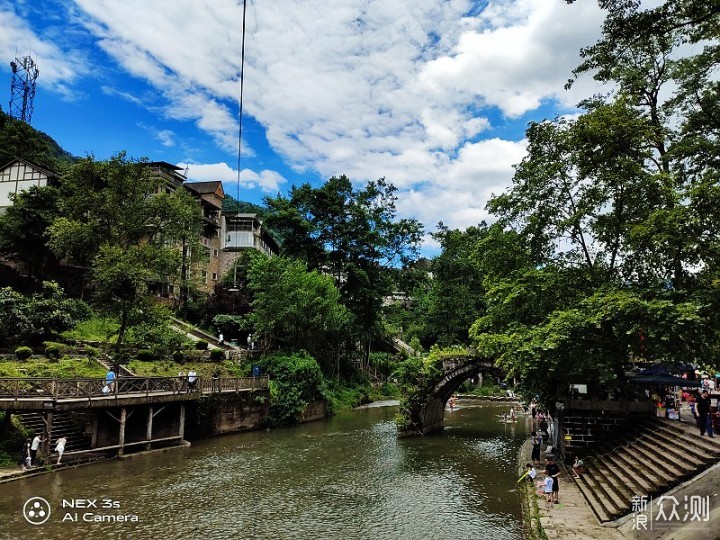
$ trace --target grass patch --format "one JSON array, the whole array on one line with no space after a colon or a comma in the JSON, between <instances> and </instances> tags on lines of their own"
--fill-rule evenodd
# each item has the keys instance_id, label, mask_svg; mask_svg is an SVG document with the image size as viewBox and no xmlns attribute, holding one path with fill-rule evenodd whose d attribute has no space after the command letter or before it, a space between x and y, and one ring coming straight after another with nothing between
<instances>
[{"instance_id":1,"label":"grass patch","mask_svg":"<svg viewBox=\"0 0 720 540\"><path fill-rule=\"evenodd\" d=\"M64 378L68 379L77 378L103 378L106 372L105 368L97 362L85 358L69 357L65 356L56 361L51 361L43 357L36 357L20 362L13 359L0 360L0 377L31 377Z\"/></svg>"},{"instance_id":2,"label":"grass patch","mask_svg":"<svg viewBox=\"0 0 720 540\"><path fill-rule=\"evenodd\" d=\"M94 317L80 322L71 330L66 331L61 334L64 339L74 341L116 342L116 334L119 328L119 324L114 319L98 317Z\"/></svg>"},{"instance_id":3,"label":"grass patch","mask_svg":"<svg viewBox=\"0 0 720 540\"><path fill-rule=\"evenodd\" d=\"M176 377L182 369L186 374L193 368L200 377L211 377L217 370L220 377L245 377L250 376L251 370L251 365L239 365L229 361L215 363L201 362L189 362L181 364L170 360L156 361L151 362L147 361L133 360L128 363L127 367L138 376L145 377Z\"/></svg>"},{"instance_id":4,"label":"grass patch","mask_svg":"<svg viewBox=\"0 0 720 540\"><path fill-rule=\"evenodd\" d=\"M328 381L327 388L328 401L332 412L337 412L375 401L381 401L400 398L400 390L396 385L386 383L377 388L369 384L360 385L336 380Z\"/></svg>"}]
</instances>

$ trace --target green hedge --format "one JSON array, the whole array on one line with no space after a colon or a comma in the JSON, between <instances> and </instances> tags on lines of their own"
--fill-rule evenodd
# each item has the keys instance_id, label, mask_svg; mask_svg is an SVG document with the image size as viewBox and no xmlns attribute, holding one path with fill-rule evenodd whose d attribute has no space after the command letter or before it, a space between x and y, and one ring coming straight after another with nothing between
<instances>
[{"instance_id":1,"label":"green hedge","mask_svg":"<svg viewBox=\"0 0 720 540\"><path fill-rule=\"evenodd\" d=\"M24 361L28 359L33 355L33 350L29 347L25 346L21 346L15 349L15 355L18 361Z\"/></svg>"}]
</instances>

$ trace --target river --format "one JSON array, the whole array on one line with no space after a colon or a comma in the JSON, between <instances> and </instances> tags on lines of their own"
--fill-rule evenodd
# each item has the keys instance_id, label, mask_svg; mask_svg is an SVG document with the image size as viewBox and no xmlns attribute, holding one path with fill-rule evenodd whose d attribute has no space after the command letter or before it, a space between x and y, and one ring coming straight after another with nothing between
<instances>
[{"instance_id":1,"label":"river","mask_svg":"<svg viewBox=\"0 0 720 540\"><path fill-rule=\"evenodd\" d=\"M471 539L521 539L522 533L520 496L515 490L518 449L528 435L525 416L519 416L517 424L502 424L497 417L510 407L462 399L455 411L446 411L446 431L427 437L397 439L395 429L396 406L371 406L341 413L329 420L287 429L243 433L194 442L191 447L119 461L109 461L24 479L0 485L0 539L146 539L205 538L378 540Z\"/></svg>"}]
</instances>

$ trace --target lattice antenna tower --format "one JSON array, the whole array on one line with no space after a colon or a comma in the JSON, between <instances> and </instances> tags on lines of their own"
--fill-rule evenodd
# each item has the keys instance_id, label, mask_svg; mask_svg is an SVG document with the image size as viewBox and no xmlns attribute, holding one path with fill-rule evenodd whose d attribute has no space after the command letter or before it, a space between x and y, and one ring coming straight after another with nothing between
<instances>
[{"instance_id":1,"label":"lattice antenna tower","mask_svg":"<svg viewBox=\"0 0 720 540\"><path fill-rule=\"evenodd\" d=\"M9 107L9 112L11 116L30 124L32 115L34 108L34 100L36 89L36 82L39 72L36 62L29 55L22 58L15 58L10 64L12 71L11 96Z\"/></svg>"}]
</instances>

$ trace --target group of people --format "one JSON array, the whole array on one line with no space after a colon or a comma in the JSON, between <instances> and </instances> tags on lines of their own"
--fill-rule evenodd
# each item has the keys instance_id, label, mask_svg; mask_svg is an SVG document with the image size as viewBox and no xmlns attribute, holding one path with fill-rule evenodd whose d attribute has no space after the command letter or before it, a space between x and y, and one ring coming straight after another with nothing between
<instances>
[{"instance_id":1,"label":"group of people","mask_svg":"<svg viewBox=\"0 0 720 540\"><path fill-rule=\"evenodd\" d=\"M544 494L546 503L546 509L551 509L554 504L559 504L559 483L558 478L560 474L560 468L555 461L553 457L547 455L547 460L544 472L544 476L542 480L538 481L537 485L539 494ZM520 478L527 477L531 484L535 485L538 474L535 463L526 463L527 472Z\"/></svg>"},{"instance_id":2,"label":"group of people","mask_svg":"<svg viewBox=\"0 0 720 540\"><path fill-rule=\"evenodd\" d=\"M38 453L42 444L48 440L39 435L35 435L33 439L27 438L24 444L19 465L23 471L39 465ZM67 439L64 435L55 440L55 453L57 454L56 465L60 465L67 441Z\"/></svg>"},{"instance_id":3,"label":"group of people","mask_svg":"<svg viewBox=\"0 0 720 540\"><path fill-rule=\"evenodd\" d=\"M194 369L190 369L187 375L182 369L178 374L178 378L181 385L181 389L185 389L189 392L191 391L195 391L197 387L198 376Z\"/></svg>"}]
</instances>

